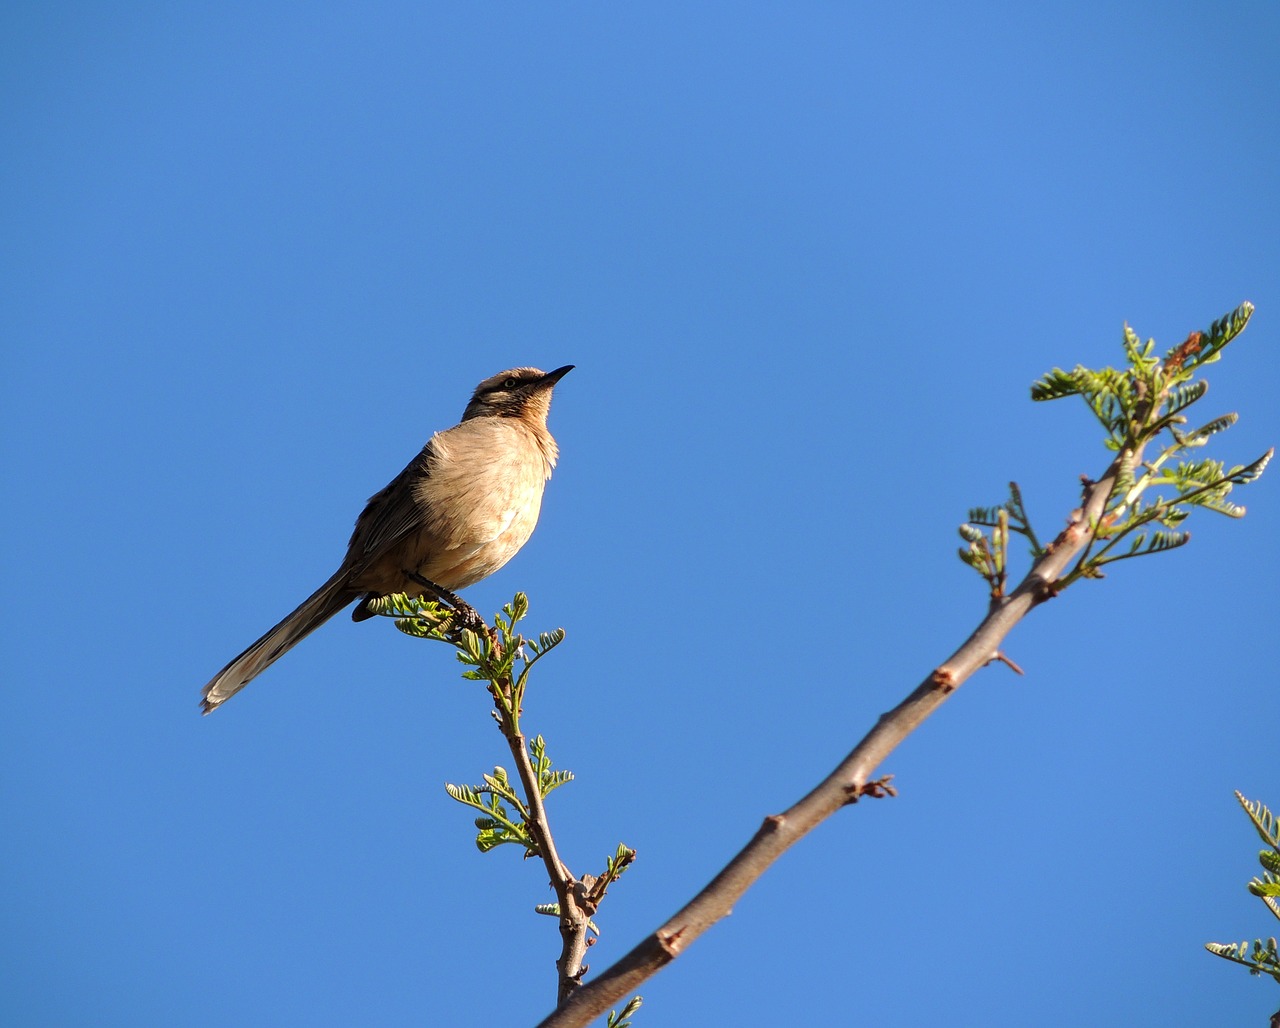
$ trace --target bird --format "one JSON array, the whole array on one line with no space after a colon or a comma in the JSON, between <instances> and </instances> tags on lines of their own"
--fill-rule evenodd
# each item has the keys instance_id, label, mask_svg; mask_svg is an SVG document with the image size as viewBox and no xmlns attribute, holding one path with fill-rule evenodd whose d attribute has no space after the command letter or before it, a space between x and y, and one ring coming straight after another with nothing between
<instances>
[{"instance_id":1,"label":"bird","mask_svg":"<svg viewBox=\"0 0 1280 1028\"><path fill-rule=\"evenodd\" d=\"M433 435L414 459L387 486L370 498L356 522L346 554L337 571L305 601L218 672L202 690L201 713L210 714L297 643L354 601L353 619L360 622L374 615L369 606L373 599L400 592L445 601L467 620L480 618L455 594L503 567L528 541L538 521L544 488L558 459L558 446L546 425L554 386L575 366L567 365L547 373L533 367L515 367L483 380L475 389L458 424Z\"/></svg>"}]
</instances>

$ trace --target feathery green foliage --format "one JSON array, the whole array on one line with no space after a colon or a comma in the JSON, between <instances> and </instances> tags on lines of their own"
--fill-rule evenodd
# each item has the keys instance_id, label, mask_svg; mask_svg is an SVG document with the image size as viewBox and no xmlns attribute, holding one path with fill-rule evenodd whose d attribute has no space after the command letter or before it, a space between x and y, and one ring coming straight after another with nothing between
<instances>
[{"instance_id":1,"label":"feathery green foliage","mask_svg":"<svg viewBox=\"0 0 1280 1028\"><path fill-rule=\"evenodd\" d=\"M450 797L482 812L482 816L475 819L475 825L478 830L476 845L481 852L486 852L506 842L523 846L528 857L538 856L538 847L527 827L528 810L511 784L505 769L496 765L492 773L483 775L484 784L475 786L446 783L444 788ZM515 810L515 816L509 813L505 804L510 804Z\"/></svg>"},{"instance_id":2,"label":"feathery green foliage","mask_svg":"<svg viewBox=\"0 0 1280 1028\"><path fill-rule=\"evenodd\" d=\"M1082 578L1101 578L1103 566L1121 560L1163 552L1185 545L1191 536L1178 528L1196 507L1238 519L1246 510L1227 499L1234 487L1257 480L1273 453L1272 449L1250 464L1227 467L1221 460L1189 459L1190 451L1206 445L1210 438L1235 424L1238 416L1229 412L1188 431L1185 411L1205 396L1209 383L1195 377L1203 367L1218 360L1227 344L1244 330L1255 308L1247 302L1159 357L1152 339L1144 343L1126 324L1122 342L1127 368L1052 370L1031 387L1031 397L1038 402L1079 395L1105 430L1104 444L1116 454L1114 487L1088 544L1076 563L1053 585L1058 591ZM1010 499L996 508L974 508L959 532L966 544L958 555L988 581L993 601L1005 594L1009 533L1023 534L1029 541L1033 560L1045 553L1032 529L1016 484L1010 483ZM1146 458L1146 450L1160 446L1154 457Z\"/></svg>"},{"instance_id":3,"label":"feathery green foliage","mask_svg":"<svg viewBox=\"0 0 1280 1028\"><path fill-rule=\"evenodd\" d=\"M445 789L449 796L459 802L481 811L482 815L474 821L479 832L475 843L482 853L506 842L524 846L528 857L539 855L537 844L528 828L529 810L511 782L505 769L496 765L492 773L483 775L483 784L473 786L445 783ZM539 789L543 800L555 789L573 779L573 773L567 770L552 771L552 762L546 754L545 740L539 735L529 742L530 759L537 775ZM504 803L515 809L514 817L509 813Z\"/></svg>"},{"instance_id":4,"label":"feathery green foliage","mask_svg":"<svg viewBox=\"0 0 1280 1028\"><path fill-rule=\"evenodd\" d=\"M368 606L373 613L394 618L397 629L411 636L445 643L455 648L457 659L469 668L461 677L490 683L490 692L511 718L517 732L524 693L532 667L566 637L562 628L540 633L535 641L516 633L514 626L528 614L528 599L524 593L518 593L495 617L493 634L453 629L454 613L448 607L433 600L400 594L371 599Z\"/></svg>"},{"instance_id":5,"label":"feathery green foliage","mask_svg":"<svg viewBox=\"0 0 1280 1028\"><path fill-rule=\"evenodd\" d=\"M1021 492L1016 482L1009 482L1010 497L1000 508L970 508L968 522L960 526L960 535L970 545L959 550L961 560L976 570L990 583L992 599L997 599L1004 595L1008 572L1007 559L1010 532L1021 534L1028 540L1032 559L1037 559L1045 552L1031 525L1023 503ZM990 538L981 528L990 528Z\"/></svg>"},{"instance_id":6,"label":"feathery green foliage","mask_svg":"<svg viewBox=\"0 0 1280 1028\"><path fill-rule=\"evenodd\" d=\"M369 607L374 613L394 618L397 629L411 636L452 645L457 659L466 666L462 678L485 682L494 703L493 715L510 744L524 747L540 799L545 800L555 790L573 780L572 771L554 769L544 737L540 734L525 742L520 728L525 693L532 667L565 639L564 629L558 628L529 639L517 632L517 625L529 614L528 596L519 593L494 616L494 628L478 632L454 628L455 613L448 607L432 600L398 594L371 600ZM507 843L521 847L526 858L542 856L533 822L535 814L530 796L521 794L522 780L513 780L504 767L496 766L475 785L445 783L445 790L452 799L479 812L475 820L477 848L484 853ZM620 843L613 856L606 857L604 871L598 876L584 875L579 883L583 891L580 901L585 910L594 913L608 888L635 860L636 852ZM558 917L561 911L558 902L535 905L535 912ZM622 1011L619 1028L639 1006L639 996ZM598 927L588 918L587 927L598 936Z\"/></svg>"},{"instance_id":7,"label":"feathery green foliage","mask_svg":"<svg viewBox=\"0 0 1280 1028\"><path fill-rule=\"evenodd\" d=\"M1253 878L1246 886L1250 893L1259 897L1274 916L1280 920L1280 824L1268 808L1260 802L1250 802L1238 791L1234 794L1266 846L1259 854L1259 861L1264 869L1261 876ZM1280 984L1280 953L1275 936L1264 940L1255 938L1251 946L1247 941L1236 944L1206 943L1205 947L1209 952L1247 967L1253 975L1267 974Z\"/></svg>"},{"instance_id":8,"label":"feathery green foliage","mask_svg":"<svg viewBox=\"0 0 1280 1028\"><path fill-rule=\"evenodd\" d=\"M632 1024L631 1018L643 1004L642 996L636 995L619 1011L610 1011L607 1017L607 1028L631 1028Z\"/></svg>"}]
</instances>

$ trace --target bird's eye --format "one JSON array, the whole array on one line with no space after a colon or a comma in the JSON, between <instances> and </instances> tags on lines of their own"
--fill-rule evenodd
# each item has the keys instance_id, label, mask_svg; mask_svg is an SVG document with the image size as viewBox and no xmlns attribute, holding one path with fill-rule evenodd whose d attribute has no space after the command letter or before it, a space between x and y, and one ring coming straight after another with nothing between
<instances>
[{"instance_id":1,"label":"bird's eye","mask_svg":"<svg viewBox=\"0 0 1280 1028\"><path fill-rule=\"evenodd\" d=\"M502 389L510 390L514 389L520 384L520 380L513 377L510 377L505 380L502 385Z\"/></svg>"}]
</instances>

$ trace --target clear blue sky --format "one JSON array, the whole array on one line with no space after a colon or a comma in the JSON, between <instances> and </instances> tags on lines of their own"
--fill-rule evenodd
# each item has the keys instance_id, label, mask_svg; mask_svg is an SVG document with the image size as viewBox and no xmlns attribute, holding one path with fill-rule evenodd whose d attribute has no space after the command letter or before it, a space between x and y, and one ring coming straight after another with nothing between
<instances>
[{"instance_id":1,"label":"clear blue sky","mask_svg":"<svg viewBox=\"0 0 1280 1028\"><path fill-rule=\"evenodd\" d=\"M483 612L527 590L535 629L565 625L569 640L538 676L525 716L578 778L551 806L565 857L581 874L625 840L641 858L601 911L598 971L684 902L770 814L794 801L966 635L986 607L981 582L955 559L957 523L1017 479L1045 535L1054 532L1106 455L1083 406L1032 406L1027 386L1053 365L1118 363L1122 322L1168 346L1249 298L1255 322L1211 373L1204 413L1242 412L1214 454L1241 463L1280 441L1280 12L1274 3L1070 4L67 4L10 3L0 18L0 332L4 353L6 684L0 727L3 1020L22 1025L530 1024L551 1007L557 932L530 907L549 898L541 868L506 852L477 855L469 819L441 790L505 760L481 690L458 679L451 654L372 623L335 619L210 719L196 715L199 686L333 571L358 510L436 430L454 424L474 383L508 365L579 366L559 387L551 419L563 453L532 542L505 570L467 593ZM1007 647L1028 677L987 668L889 761L902 795L846 811L789 854L726 920L645 989L647 1028L701 1024L1261 1025L1280 990L1204 953L1201 945L1276 931L1245 889L1257 848L1231 790L1280 804L1279 472L1242 493L1246 520L1199 518L1191 547L1072 590L1021 625Z\"/></svg>"}]
</instances>

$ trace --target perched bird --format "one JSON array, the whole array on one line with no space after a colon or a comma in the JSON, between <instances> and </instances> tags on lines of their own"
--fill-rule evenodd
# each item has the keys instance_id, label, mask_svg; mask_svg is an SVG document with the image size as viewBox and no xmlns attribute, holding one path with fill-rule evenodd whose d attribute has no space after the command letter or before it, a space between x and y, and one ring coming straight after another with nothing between
<instances>
[{"instance_id":1,"label":"perched bird","mask_svg":"<svg viewBox=\"0 0 1280 1028\"><path fill-rule=\"evenodd\" d=\"M346 555L336 573L288 616L228 664L204 687L201 707L205 715L217 708L299 641L353 601L360 600L351 617L358 622L374 615L368 609L370 599L400 592L444 600L473 618L475 613L452 594L499 570L528 540L538 520L543 490L558 457L558 447L546 425L554 385L574 367L570 364L548 373L527 366L504 371L478 384L458 425L435 434L407 467L369 501L356 522Z\"/></svg>"}]
</instances>

